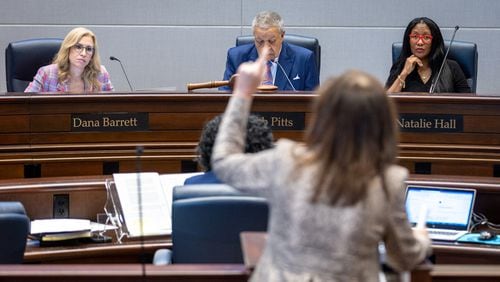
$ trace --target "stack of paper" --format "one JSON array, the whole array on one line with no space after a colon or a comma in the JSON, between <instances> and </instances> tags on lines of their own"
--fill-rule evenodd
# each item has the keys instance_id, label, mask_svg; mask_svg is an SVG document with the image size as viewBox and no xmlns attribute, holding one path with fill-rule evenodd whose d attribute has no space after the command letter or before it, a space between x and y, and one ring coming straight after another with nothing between
<instances>
[{"instance_id":1,"label":"stack of paper","mask_svg":"<svg viewBox=\"0 0 500 282\"><path fill-rule=\"evenodd\" d=\"M31 235L36 238L43 242L61 241L66 240L84 238L90 238L92 234L92 226L90 220L80 219L43 219L39 220L35 220L31 222Z\"/></svg>"}]
</instances>

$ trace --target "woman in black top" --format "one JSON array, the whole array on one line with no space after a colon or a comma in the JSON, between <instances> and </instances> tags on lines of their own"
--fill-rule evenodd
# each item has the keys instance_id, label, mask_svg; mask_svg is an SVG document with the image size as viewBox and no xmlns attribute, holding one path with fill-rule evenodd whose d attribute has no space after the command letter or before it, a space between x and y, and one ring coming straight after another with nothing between
<instances>
[{"instance_id":1,"label":"woman in black top","mask_svg":"<svg viewBox=\"0 0 500 282\"><path fill-rule=\"evenodd\" d=\"M400 56L391 68L389 76L386 83L387 92L391 93L396 92L429 92L430 88L438 73L444 58L445 53L445 49L442 35L439 28L435 22L428 18L423 17L413 19L408 25L404 34L402 50ZM464 74L459 65L455 61L447 59L439 79L436 83L436 87L434 92L449 93L466 93L471 91Z\"/></svg>"}]
</instances>

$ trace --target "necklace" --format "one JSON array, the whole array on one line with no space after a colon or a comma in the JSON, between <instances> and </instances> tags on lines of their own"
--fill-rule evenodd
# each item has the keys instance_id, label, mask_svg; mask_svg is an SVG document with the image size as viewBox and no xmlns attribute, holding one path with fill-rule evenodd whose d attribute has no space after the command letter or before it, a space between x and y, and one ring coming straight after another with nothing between
<instances>
[{"instance_id":1,"label":"necklace","mask_svg":"<svg viewBox=\"0 0 500 282\"><path fill-rule=\"evenodd\" d=\"M423 71L421 72L419 69L418 73L421 79L424 83L426 83L430 77L431 73L431 72L430 68L428 73Z\"/></svg>"}]
</instances>

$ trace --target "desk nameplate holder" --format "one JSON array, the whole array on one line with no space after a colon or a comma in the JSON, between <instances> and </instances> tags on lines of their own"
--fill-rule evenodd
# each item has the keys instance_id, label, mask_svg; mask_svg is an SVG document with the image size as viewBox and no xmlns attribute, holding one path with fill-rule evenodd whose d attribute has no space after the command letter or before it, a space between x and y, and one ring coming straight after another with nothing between
<instances>
[{"instance_id":1,"label":"desk nameplate holder","mask_svg":"<svg viewBox=\"0 0 500 282\"><path fill-rule=\"evenodd\" d=\"M118 196L114 180L110 179L106 179L105 186L106 186L107 196L106 202L104 208L106 215L106 225L110 224L116 227L116 229L114 229L118 244L121 244L124 237L130 237L129 233L124 220L123 212ZM101 233L102 236L106 230L103 230Z\"/></svg>"}]
</instances>

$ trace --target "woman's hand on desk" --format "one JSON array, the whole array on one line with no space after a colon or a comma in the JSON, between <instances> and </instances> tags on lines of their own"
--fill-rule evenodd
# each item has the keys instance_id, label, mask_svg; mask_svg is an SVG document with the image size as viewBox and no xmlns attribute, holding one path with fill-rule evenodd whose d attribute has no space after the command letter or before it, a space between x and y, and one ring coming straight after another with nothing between
<instances>
[{"instance_id":1,"label":"woman's hand on desk","mask_svg":"<svg viewBox=\"0 0 500 282\"><path fill-rule=\"evenodd\" d=\"M427 255L430 255L432 251L431 245L431 241L428 235L428 231L426 227L424 226L417 226L413 228L413 233L416 239L423 245L426 250L427 248Z\"/></svg>"}]
</instances>

